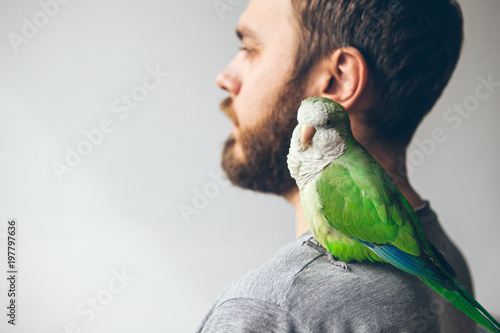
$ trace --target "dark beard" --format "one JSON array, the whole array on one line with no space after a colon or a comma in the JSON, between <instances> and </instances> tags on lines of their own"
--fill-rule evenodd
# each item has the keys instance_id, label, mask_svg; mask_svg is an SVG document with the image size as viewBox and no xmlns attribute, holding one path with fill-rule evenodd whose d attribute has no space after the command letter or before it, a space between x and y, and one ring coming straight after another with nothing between
<instances>
[{"instance_id":1,"label":"dark beard","mask_svg":"<svg viewBox=\"0 0 500 333\"><path fill-rule=\"evenodd\" d=\"M243 162L234 155L235 138L232 134L225 142L222 158L222 167L228 178L235 185L247 189L280 195L284 195L290 192L296 185L295 181L290 175L287 165L287 158L291 138L293 130L297 124L296 114L303 96L300 86L288 83L277 100L270 115L256 126L240 132L240 138L244 157ZM234 121L231 98L228 98L221 103L221 109Z\"/></svg>"}]
</instances>

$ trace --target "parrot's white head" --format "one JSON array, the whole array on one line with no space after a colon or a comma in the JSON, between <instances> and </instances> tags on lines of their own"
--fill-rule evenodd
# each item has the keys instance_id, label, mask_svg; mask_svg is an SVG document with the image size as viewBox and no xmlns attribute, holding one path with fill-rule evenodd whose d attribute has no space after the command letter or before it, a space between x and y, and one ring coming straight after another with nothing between
<instances>
[{"instance_id":1,"label":"parrot's white head","mask_svg":"<svg viewBox=\"0 0 500 333\"><path fill-rule=\"evenodd\" d=\"M344 151L345 142L348 136L351 135L349 118L344 108L339 104L329 99L322 97L314 97L303 100L298 110L298 124L294 132L295 137L291 140L297 139L297 132L300 145L299 153L309 151L309 153L318 158L325 156L338 155L340 151Z\"/></svg>"},{"instance_id":2,"label":"parrot's white head","mask_svg":"<svg viewBox=\"0 0 500 333\"><path fill-rule=\"evenodd\" d=\"M290 149L287 162L291 175L297 182L300 188L316 174L329 164L333 160L343 155L347 147L346 141L349 136L352 136L349 119L346 111L341 105L327 98L321 97L313 97L302 101L297 113L298 124L294 130L291 141Z\"/></svg>"}]
</instances>

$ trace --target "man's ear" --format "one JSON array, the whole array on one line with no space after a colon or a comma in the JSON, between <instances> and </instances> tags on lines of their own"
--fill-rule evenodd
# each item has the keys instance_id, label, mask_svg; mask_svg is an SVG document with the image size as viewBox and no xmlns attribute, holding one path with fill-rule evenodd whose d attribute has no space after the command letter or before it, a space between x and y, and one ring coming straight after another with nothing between
<instances>
[{"instance_id":1,"label":"man's ear","mask_svg":"<svg viewBox=\"0 0 500 333\"><path fill-rule=\"evenodd\" d=\"M341 104L347 109L351 109L356 104L364 105L367 101L361 101L360 98L367 87L368 75L368 68L365 59L359 50L353 47L344 47L336 50L327 58L325 58L322 65L323 73L321 76L322 79L320 88L322 96L329 98Z\"/></svg>"}]
</instances>

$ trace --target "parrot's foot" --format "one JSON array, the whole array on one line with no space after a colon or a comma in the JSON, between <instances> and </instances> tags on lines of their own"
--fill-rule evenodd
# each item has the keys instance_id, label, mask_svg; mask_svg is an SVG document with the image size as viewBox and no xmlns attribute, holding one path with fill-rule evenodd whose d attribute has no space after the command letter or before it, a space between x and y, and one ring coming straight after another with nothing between
<instances>
[{"instance_id":1,"label":"parrot's foot","mask_svg":"<svg viewBox=\"0 0 500 333\"><path fill-rule=\"evenodd\" d=\"M310 247L323 254L327 255L329 252L316 241L317 242L314 242L315 238L314 237L310 237L308 240L303 242L302 245L308 244L307 245Z\"/></svg>"},{"instance_id":2,"label":"parrot's foot","mask_svg":"<svg viewBox=\"0 0 500 333\"><path fill-rule=\"evenodd\" d=\"M316 250L321 253L325 254L326 255L328 260L332 265L342 268L346 273L349 269L349 268L347 264L339 260L337 260L334 256L318 243L317 242L313 242L314 238L315 237L312 237L306 241L304 241L302 245L306 244L310 247Z\"/></svg>"},{"instance_id":3,"label":"parrot's foot","mask_svg":"<svg viewBox=\"0 0 500 333\"><path fill-rule=\"evenodd\" d=\"M346 263L336 259L335 258L331 253L327 253L327 257L329 262L333 265L340 268L344 269L345 272L349 271L349 267Z\"/></svg>"}]
</instances>

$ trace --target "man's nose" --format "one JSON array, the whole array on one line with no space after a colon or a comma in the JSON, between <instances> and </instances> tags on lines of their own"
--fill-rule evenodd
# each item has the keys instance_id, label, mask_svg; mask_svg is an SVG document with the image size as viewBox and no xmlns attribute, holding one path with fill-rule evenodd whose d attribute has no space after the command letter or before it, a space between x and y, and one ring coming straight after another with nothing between
<instances>
[{"instance_id":1,"label":"man's nose","mask_svg":"<svg viewBox=\"0 0 500 333\"><path fill-rule=\"evenodd\" d=\"M229 92L233 96L238 95L241 85L241 81L236 74L232 69L230 65L221 71L216 77L216 84L221 88Z\"/></svg>"}]
</instances>

